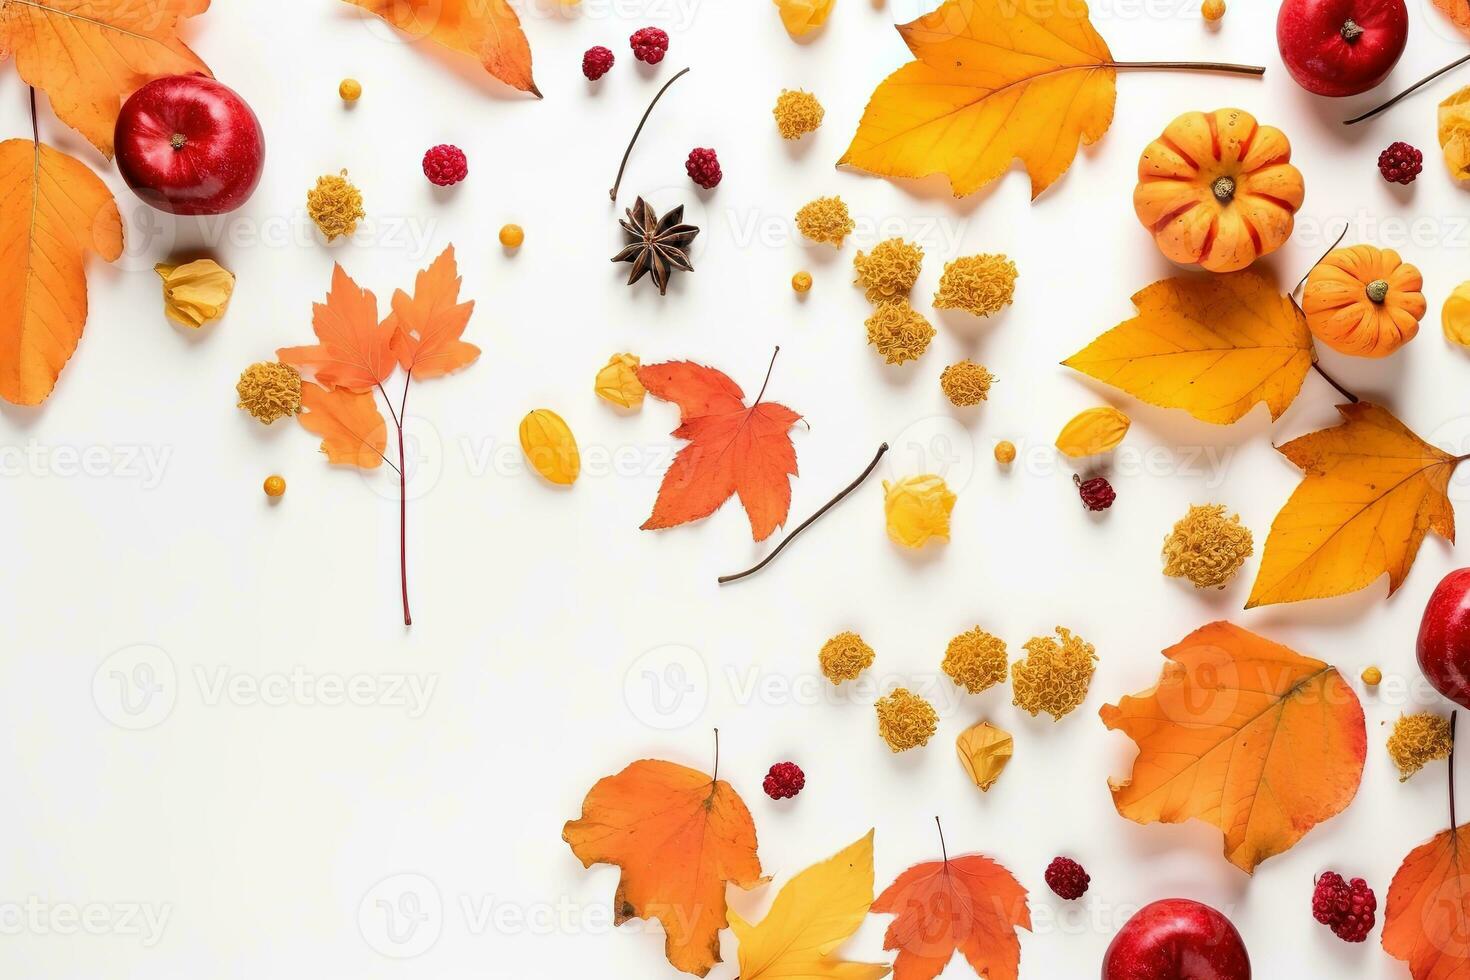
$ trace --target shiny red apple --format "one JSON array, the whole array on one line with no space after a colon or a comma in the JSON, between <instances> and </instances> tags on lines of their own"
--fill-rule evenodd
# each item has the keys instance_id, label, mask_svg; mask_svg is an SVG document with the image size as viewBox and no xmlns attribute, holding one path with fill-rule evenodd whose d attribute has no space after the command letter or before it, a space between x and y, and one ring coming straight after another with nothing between
<instances>
[{"instance_id":1,"label":"shiny red apple","mask_svg":"<svg viewBox=\"0 0 1470 980\"><path fill-rule=\"evenodd\" d=\"M1405 48L1409 23L1405 0L1285 0L1278 11L1277 42L1285 66L1298 84L1313 94L1337 97L1355 95L1371 89L1387 77Z\"/></svg>"},{"instance_id":2,"label":"shiny red apple","mask_svg":"<svg viewBox=\"0 0 1470 980\"><path fill-rule=\"evenodd\" d=\"M1470 568L1461 568L1446 575L1434 590L1424 610L1416 645L1418 663L1425 676L1442 695L1464 707L1470 708Z\"/></svg>"},{"instance_id":3,"label":"shiny red apple","mask_svg":"<svg viewBox=\"0 0 1470 980\"><path fill-rule=\"evenodd\" d=\"M146 84L125 101L117 120L114 139L117 164L126 183L143 201L162 211L186 215L219 214L231 211L246 203L261 178L265 154L264 136L256 115L236 92L210 77L194 74L161 77Z\"/></svg>"},{"instance_id":4,"label":"shiny red apple","mask_svg":"<svg viewBox=\"0 0 1470 980\"><path fill-rule=\"evenodd\" d=\"M1101 980L1249 980L1251 973L1249 957L1240 935L1228 918L1210 906L1189 899L1171 898L1151 903L1134 914L1117 933L1104 956Z\"/></svg>"}]
</instances>

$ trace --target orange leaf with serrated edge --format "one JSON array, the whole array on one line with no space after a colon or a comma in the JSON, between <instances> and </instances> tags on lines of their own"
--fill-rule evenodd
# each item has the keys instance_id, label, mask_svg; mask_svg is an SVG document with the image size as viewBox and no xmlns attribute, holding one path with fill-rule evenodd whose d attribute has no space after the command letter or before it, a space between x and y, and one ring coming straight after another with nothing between
<instances>
[{"instance_id":1,"label":"orange leaf with serrated edge","mask_svg":"<svg viewBox=\"0 0 1470 980\"><path fill-rule=\"evenodd\" d=\"M613 902L617 925L634 918L658 918L666 933L665 951L669 962L678 969L702 977L721 960L719 932L729 925L725 893L727 882L748 889L762 883L755 828L748 809L731 785L693 769L660 760L639 760L616 775L598 780L584 800L581 819L566 822L562 836L585 867L607 862L623 869Z\"/></svg>"},{"instance_id":2,"label":"orange leaf with serrated edge","mask_svg":"<svg viewBox=\"0 0 1470 980\"><path fill-rule=\"evenodd\" d=\"M506 0L345 0L376 15L413 38L427 38L449 49L472 56L492 75L514 88L541 97L532 77L532 53L516 13Z\"/></svg>"},{"instance_id":3,"label":"orange leaf with serrated edge","mask_svg":"<svg viewBox=\"0 0 1470 980\"><path fill-rule=\"evenodd\" d=\"M85 165L60 151L25 140L13 139L0 143L0 270L0 378L0 397L17 404L34 405L46 400L81 337L89 311L84 257L91 251L110 261L122 255L123 233L121 218L111 192Z\"/></svg>"},{"instance_id":4,"label":"orange leaf with serrated edge","mask_svg":"<svg viewBox=\"0 0 1470 980\"><path fill-rule=\"evenodd\" d=\"M1470 34L1470 3L1465 0L1431 0L1434 6L1444 13L1462 31Z\"/></svg>"},{"instance_id":5,"label":"orange leaf with serrated edge","mask_svg":"<svg viewBox=\"0 0 1470 980\"><path fill-rule=\"evenodd\" d=\"M1446 491L1458 459L1424 442L1385 409L1366 402L1338 406L1344 423L1297 438L1277 449L1305 472L1303 479L1273 522L1247 607L1339 595L1364 588L1387 572L1390 595L1402 584L1428 531L1433 530L1450 541L1454 540L1454 512Z\"/></svg>"},{"instance_id":6,"label":"orange leaf with serrated edge","mask_svg":"<svg viewBox=\"0 0 1470 980\"><path fill-rule=\"evenodd\" d=\"M1347 808L1360 784L1366 752L1365 716L1356 695L1333 667L1222 620L1202 627L1163 652L1168 661L1155 688L1099 710L1106 727L1126 733L1139 748L1130 778L1110 780L1115 807L1121 815L1141 823L1202 820L1222 829L1226 859L1249 874L1263 860L1288 850L1312 828Z\"/></svg>"},{"instance_id":7,"label":"orange leaf with serrated edge","mask_svg":"<svg viewBox=\"0 0 1470 980\"><path fill-rule=\"evenodd\" d=\"M399 363L417 379L440 377L472 363L481 353L480 348L461 339L474 307L474 301L459 302L458 295L463 280L458 273L453 246L449 246L428 268L417 273L413 296L397 289L391 301L392 312L388 320L391 331L390 346Z\"/></svg>"},{"instance_id":8,"label":"orange leaf with serrated edge","mask_svg":"<svg viewBox=\"0 0 1470 980\"><path fill-rule=\"evenodd\" d=\"M178 37L182 20L207 10L208 0L150 0L136 3L89 0L3 0L0 4L0 51L10 50L22 80L46 93L59 120L74 128L110 159L113 154L114 128L123 99L149 81L163 75L199 73L210 76L210 69Z\"/></svg>"},{"instance_id":9,"label":"orange leaf with serrated edge","mask_svg":"<svg viewBox=\"0 0 1470 980\"><path fill-rule=\"evenodd\" d=\"M637 376L650 395L680 405L681 423L672 435L690 441L677 455L664 477L652 512L642 529L667 528L709 516L733 495L738 494L749 518L754 540L763 540L786 521L791 500L790 477L797 475L796 454L788 433L801 416L777 402L758 402L747 409L741 388L717 369L682 360L643 366Z\"/></svg>"},{"instance_id":10,"label":"orange leaf with serrated edge","mask_svg":"<svg viewBox=\"0 0 1470 980\"><path fill-rule=\"evenodd\" d=\"M386 423L379 411L372 394L352 392L344 389L326 389L309 382L303 382L301 393L302 411L297 417L303 427L322 438L321 449L331 463L352 465L367 469L377 468L381 463L387 443Z\"/></svg>"},{"instance_id":11,"label":"orange leaf with serrated edge","mask_svg":"<svg viewBox=\"0 0 1470 980\"><path fill-rule=\"evenodd\" d=\"M976 854L914 865L900 875L874 902L872 912L897 916L886 931L884 949L900 951L894 963L894 980L931 980L942 973L955 952L961 953L977 975L992 980L1017 980L1021 950L1016 929L1032 929L1026 890L1007 869L989 858Z\"/></svg>"},{"instance_id":12,"label":"orange leaf with serrated edge","mask_svg":"<svg viewBox=\"0 0 1470 980\"><path fill-rule=\"evenodd\" d=\"M276 351L280 360L312 374L323 385L362 393L376 387L395 370L398 361L391 348L394 326L389 322L378 323L376 296L370 291L360 288L339 265L334 265L332 283L325 303L313 304L313 329L321 343L315 345L283 348Z\"/></svg>"},{"instance_id":13,"label":"orange leaf with serrated edge","mask_svg":"<svg viewBox=\"0 0 1470 980\"><path fill-rule=\"evenodd\" d=\"M1470 828L1449 828L1410 852L1394 875L1388 893L1381 940L1382 948L1391 956L1407 963L1414 980L1458 980L1470 975Z\"/></svg>"}]
</instances>

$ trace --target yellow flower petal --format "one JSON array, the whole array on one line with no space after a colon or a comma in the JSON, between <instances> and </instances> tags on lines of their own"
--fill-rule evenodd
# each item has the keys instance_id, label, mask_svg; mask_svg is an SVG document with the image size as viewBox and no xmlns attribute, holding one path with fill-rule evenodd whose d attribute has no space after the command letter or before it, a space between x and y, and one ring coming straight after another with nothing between
<instances>
[{"instance_id":1,"label":"yellow flower petal","mask_svg":"<svg viewBox=\"0 0 1470 980\"><path fill-rule=\"evenodd\" d=\"M943 479L936 475L926 474L904 478L893 483L885 482L885 510L888 535L895 543L912 548L920 548L931 539L948 540L950 515L957 498L948 488Z\"/></svg>"},{"instance_id":2,"label":"yellow flower petal","mask_svg":"<svg viewBox=\"0 0 1470 980\"><path fill-rule=\"evenodd\" d=\"M972 781L983 791L987 791L996 781L1013 756L1013 739L1010 733L987 722L981 722L964 731L957 739L956 748L961 762Z\"/></svg>"},{"instance_id":3,"label":"yellow flower petal","mask_svg":"<svg viewBox=\"0 0 1470 980\"><path fill-rule=\"evenodd\" d=\"M1081 412L1065 425L1056 439L1056 447L1068 457L1079 458L1113 450L1122 440L1130 427L1130 418L1118 409L1110 407L1098 407Z\"/></svg>"},{"instance_id":4,"label":"yellow flower petal","mask_svg":"<svg viewBox=\"0 0 1470 980\"><path fill-rule=\"evenodd\" d=\"M638 356L628 353L620 353L612 356L604 367L597 374L594 388L597 395L607 401L624 408L639 409L647 392L637 376L641 361Z\"/></svg>"},{"instance_id":5,"label":"yellow flower petal","mask_svg":"<svg viewBox=\"0 0 1470 980\"><path fill-rule=\"evenodd\" d=\"M1458 180L1470 179L1470 85L1459 90L1440 103L1438 110L1438 138L1441 146L1445 164L1453 177Z\"/></svg>"},{"instance_id":6,"label":"yellow flower petal","mask_svg":"<svg viewBox=\"0 0 1470 980\"><path fill-rule=\"evenodd\" d=\"M580 473L580 455L575 439L567 423L556 413L548 409L537 409L527 414L519 427L519 437L523 452L534 469L548 481L561 485L572 485Z\"/></svg>"},{"instance_id":7,"label":"yellow flower petal","mask_svg":"<svg viewBox=\"0 0 1470 980\"><path fill-rule=\"evenodd\" d=\"M210 259L202 259L179 265L157 264L155 270L163 280L163 294L166 314L170 320L183 326L196 329L224 314L230 300L235 282L235 276Z\"/></svg>"},{"instance_id":8,"label":"yellow flower petal","mask_svg":"<svg viewBox=\"0 0 1470 980\"><path fill-rule=\"evenodd\" d=\"M1446 339L1462 346L1470 346L1470 280L1457 286L1446 300L1442 309L1442 327Z\"/></svg>"}]
</instances>

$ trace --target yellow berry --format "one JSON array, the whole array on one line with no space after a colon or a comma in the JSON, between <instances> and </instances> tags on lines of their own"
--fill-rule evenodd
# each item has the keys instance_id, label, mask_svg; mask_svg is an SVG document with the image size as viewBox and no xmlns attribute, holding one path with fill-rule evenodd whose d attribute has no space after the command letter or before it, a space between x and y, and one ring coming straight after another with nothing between
<instances>
[{"instance_id":1,"label":"yellow berry","mask_svg":"<svg viewBox=\"0 0 1470 980\"><path fill-rule=\"evenodd\" d=\"M499 242L506 248L514 249L520 247L524 240L524 230L517 224L506 224L499 230Z\"/></svg>"},{"instance_id":2,"label":"yellow berry","mask_svg":"<svg viewBox=\"0 0 1470 980\"><path fill-rule=\"evenodd\" d=\"M803 271L795 274L792 278L791 283L793 290L799 293L805 293L809 291L812 286L813 282L812 276L807 272Z\"/></svg>"},{"instance_id":3,"label":"yellow berry","mask_svg":"<svg viewBox=\"0 0 1470 980\"><path fill-rule=\"evenodd\" d=\"M286 482L283 477L276 475L271 475L263 482L263 489L266 495L273 498L280 497L286 492Z\"/></svg>"},{"instance_id":4,"label":"yellow berry","mask_svg":"<svg viewBox=\"0 0 1470 980\"><path fill-rule=\"evenodd\" d=\"M1371 666L1364 669L1361 674L1361 678L1364 683L1369 686L1376 686L1382 682L1382 672L1377 666Z\"/></svg>"},{"instance_id":5,"label":"yellow berry","mask_svg":"<svg viewBox=\"0 0 1470 980\"><path fill-rule=\"evenodd\" d=\"M1225 0L1204 0L1201 10L1203 16L1207 21L1214 22L1219 21L1224 15L1226 11L1226 5Z\"/></svg>"},{"instance_id":6,"label":"yellow berry","mask_svg":"<svg viewBox=\"0 0 1470 980\"><path fill-rule=\"evenodd\" d=\"M339 85L339 95L342 100L349 103L357 101L362 93L362 86L356 79L350 78L346 78L341 81Z\"/></svg>"},{"instance_id":7,"label":"yellow berry","mask_svg":"<svg viewBox=\"0 0 1470 980\"><path fill-rule=\"evenodd\" d=\"M1017 451L1013 443L1007 440L1001 440L995 445L994 452L994 456L997 462L1003 465L1007 465L1013 462L1016 457Z\"/></svg>"}]
</instances>

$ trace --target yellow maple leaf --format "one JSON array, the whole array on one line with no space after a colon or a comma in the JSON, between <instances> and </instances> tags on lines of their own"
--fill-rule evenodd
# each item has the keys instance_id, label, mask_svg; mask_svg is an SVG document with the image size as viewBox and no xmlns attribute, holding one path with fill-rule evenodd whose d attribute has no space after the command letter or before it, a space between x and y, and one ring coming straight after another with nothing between
<instances>
[{"instance_id":1,"label":"yellow maple leaf","mask_svg":"<svg viewBox=\"0 0 1470 980\"><path fill-rule=\"evenodd\" d=\"M1247 607L1340 595L1366 587L1387 571L1390 595L1401 585L1429 529L1454 542L1454 513L1446 488L1459 459L1423 441L1386 410L1366 402L1337 406L1344 423L1306 435L1277 448L1306 474L1273 522Z\"/></svg>"},{"instance_id":2,"label":"yellow maple leaf","mask_svg":"<svg viewBox=\"0 0 1470 980\"><path fill-rule=\"evenodd\" d=\"M738 955L740 980L787 978L854 980L879 980L890 972L889 965L849 962L832 957L831 953L857 930L874 901L873 830L831 858L803 870L782 887L765 918L755 926L731 911L730 924L739 942Z\"/></svg>"},{"instance_id":3,"label":"yellow maple leaf","mask_svg":"<svg viewBox=\"0 0 1470 980\"><path fill-rule=\"evenodd\" d=\"M1265 402L1274 421L1293 402L1313 361L1312 338L1300 309L1265 277L1249 270L1204 278L1175 277L1152 284L1132 296L1139 314L1108 331L1062 363L1087 375L1114 386L1150 404L1183 409L1206 423L1230 424L1242 417L1258 402Z\"/></svg>"}]
</instances>

